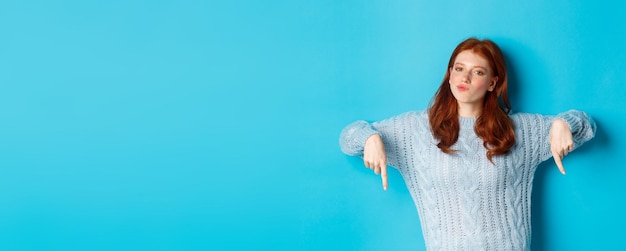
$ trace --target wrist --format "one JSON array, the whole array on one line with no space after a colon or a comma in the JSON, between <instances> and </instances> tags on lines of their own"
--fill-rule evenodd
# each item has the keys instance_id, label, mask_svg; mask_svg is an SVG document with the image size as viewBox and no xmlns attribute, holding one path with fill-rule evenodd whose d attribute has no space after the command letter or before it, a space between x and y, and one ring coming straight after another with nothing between
<instances>
[{"instance_id":1,"label":"wrist","mask_svg":"<svg viewBox=\"0 0 626 251\"><path fill-rule=\"evenodd\" d=\"M365 145L377 145L381 143L382 143L382 139L380 135L381 134L375 133L366 138Z\"/></svg>"},{"instance_id":2,"label":"wrist","mask_svg":"<svg viewBox=\"0 0 626 251\"><path fill-rule=\"evenodd\" d=\"M555 125L567 127L569 130L569 125L566 120L565 120L561 118L557 118L553 121L552 125L554 126Z\"/></svg>"}]
</instances>

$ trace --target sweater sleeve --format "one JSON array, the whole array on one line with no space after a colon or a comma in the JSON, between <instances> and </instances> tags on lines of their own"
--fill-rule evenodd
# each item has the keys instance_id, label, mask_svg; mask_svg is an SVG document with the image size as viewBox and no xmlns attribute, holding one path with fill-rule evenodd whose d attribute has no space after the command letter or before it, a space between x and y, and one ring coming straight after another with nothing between
<instances>
[{"instance_id":1,"label":"sweater sleeve","mask_svg":"<svg viewBox=\"0 0 626 251\"><path fill-rule=\"evenodd\" d=\"M380 134L371 124L363 120L359 120L350 124L343 129L340 135L340 146L343 152L348 155L355 156L363 156L364 145L367 139L372 135L376 134Z\"/></svg>"},{"instance_id":2,"label":"sweater sleeve","mask_svg":"<svg viewBox=\"0 0 626 251\"><path fill-rule=\"evenodd\" d=\"M596 125L594 120L584 112L576 110L571 110L554 116L544 116L542 129L546 130L542 134L543 142L541 152L541 160L544 161L553 156L550 149L549 134L552 123L555 119L562 119L569 125L572 135L574 143L574 150L586 142L592 139L595 135L596 129Z\"/></svg>"},{"instance_id":3,"label":"sweater sleeve","mask_svg":"<svg viewBox=\"0 0 626 251\"><path fill-rule=\"evenodd\" d=\"M349 155L363 157L363 153L365 141L373 134L379 134L383 141L387 157L387 164L400 169L400 164L406 156L405 146L409 143L412 136L409 132L410 126L415 122L416 112L409 112L387 119L372 123L361 120L351 123L342 130L340 137L340 146L343 152Z\"/></svg>"}]
</instances>

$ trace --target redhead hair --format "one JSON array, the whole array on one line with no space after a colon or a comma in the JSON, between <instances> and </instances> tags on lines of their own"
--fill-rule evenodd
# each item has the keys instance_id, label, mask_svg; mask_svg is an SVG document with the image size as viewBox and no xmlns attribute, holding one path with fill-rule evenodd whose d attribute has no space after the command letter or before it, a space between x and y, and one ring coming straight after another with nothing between
<instances>
[{"instance_id":1,"label":"redhead hair","mask_svg":"<svg viewBox=\"0 0 626 251\"><path fill-rule=\"evenodd\" d=\"M511 109L507 92L507 75L504 57L499 47L493 42L487 39L481 40L474 38L470 38L457 45L450 58L443 81L432 100L428 110L429 121L432 133L435 139L440 142L436 145L445 153L453 153L457 151L450 147L457 141L460 128L458 114L458 104L450 89L450 71L458 54L463 51L470 50L487 60L494 76L498 77L494 91L485 93L483 110L477 119L474 128L475 134L484 141L483 145L487 150L487 158L493 163L492 156L506 154L515 143L514 125L508 115Z\"/></svg>"}]
</instances>

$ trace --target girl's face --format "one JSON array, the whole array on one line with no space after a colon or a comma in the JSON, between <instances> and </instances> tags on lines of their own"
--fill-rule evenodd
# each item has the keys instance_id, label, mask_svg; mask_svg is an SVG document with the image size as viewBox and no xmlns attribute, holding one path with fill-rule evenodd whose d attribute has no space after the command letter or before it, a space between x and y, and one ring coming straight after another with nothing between
<instances>
[{"instance_id":1,"label":"girl's face","mask_svg":"<svg viewBox=\"0 0 626 251\"><path fill-rule=\"evenodd\" d=\"M465 50L458 54L450 71L450 78L449 82L451 90L459 105L470 105L482 107L484 98L487 91L494 91L498 77L493 77L493 72L486 59L470 50Z\"/></svg>"}]
</instances>

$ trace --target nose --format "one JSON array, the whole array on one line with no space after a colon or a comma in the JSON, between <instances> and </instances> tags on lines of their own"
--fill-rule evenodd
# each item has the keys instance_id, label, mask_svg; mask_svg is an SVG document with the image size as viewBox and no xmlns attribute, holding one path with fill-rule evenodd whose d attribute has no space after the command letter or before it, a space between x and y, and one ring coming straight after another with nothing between
<instances>
[{"instance_id":1,"label":"nose","mask_svg":"<svg viewBox=\"0 0 626 251\"><path fill-rule=\"evenodd\" d=\"M471 74L468 71L468 73L463 75L462 80L462 82L466 83L470 83Z\"/></svg>"}]
</instances>

